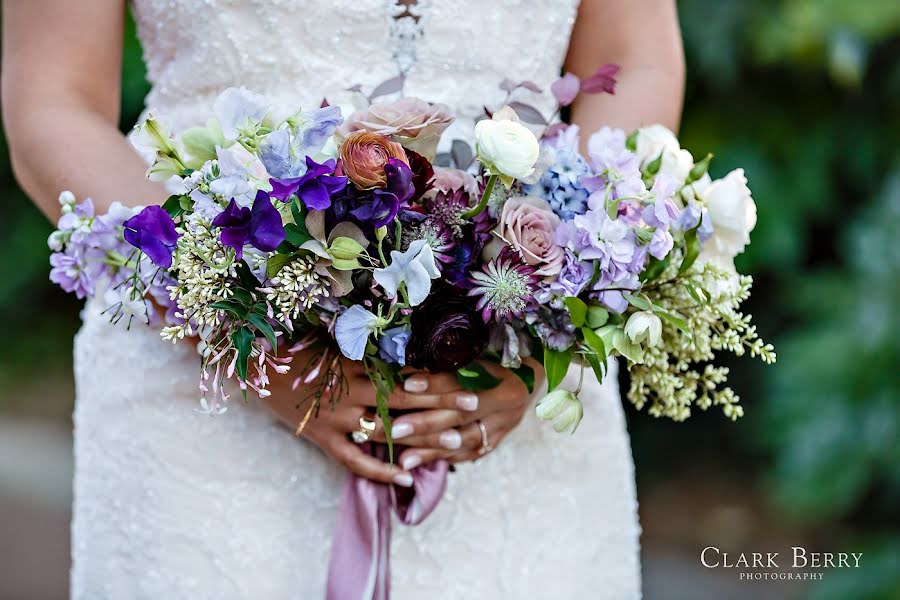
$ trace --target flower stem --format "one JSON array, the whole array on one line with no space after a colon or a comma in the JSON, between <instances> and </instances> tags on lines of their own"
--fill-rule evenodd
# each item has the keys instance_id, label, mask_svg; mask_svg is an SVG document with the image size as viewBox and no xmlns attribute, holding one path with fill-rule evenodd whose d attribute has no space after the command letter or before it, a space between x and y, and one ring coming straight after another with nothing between
<instances>
[{"instance_id":1,"label":"flower stem","mask_svg":"<svg viewBox=\"0 0 900 600\"><path fill-rule=\"evenodd\" d=\"M463 218L468 219L473 218L482 212L486 208L498 176L494 174L491 174L488 180L481 198L477 205L462 214Z\"/></svg>"}]
</instances>

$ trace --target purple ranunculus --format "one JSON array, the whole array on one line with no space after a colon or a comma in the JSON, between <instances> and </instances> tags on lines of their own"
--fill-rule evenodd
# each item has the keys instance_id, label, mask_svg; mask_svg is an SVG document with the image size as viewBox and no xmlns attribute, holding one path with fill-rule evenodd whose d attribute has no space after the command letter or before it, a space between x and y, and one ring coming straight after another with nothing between
<instances>
[{"instance_id":1,"label":"purple ranunculus","mask_svg":"<svg viewBox=\"0 0 900 600\"><path fill-rule=\"evenodd\" d=\"M370 223L376 228L384 226L391 222L402 207L406 207L415 194L414 175L408 165L400 160L391 157L385 165L386 187L367 190L358 196L356 206L349 211L359 221Z\"/></svg>"},{"instance_id":2,"label":"purple ranunculus","mask_svg":"<svg viewBox=\"0 0 900 600\"><path fill-rule=\"evenodd\" d=\"M411 333L406 350L406 363L410 366L435 372L451 371L468 364L479 356L488 343L488 329L476 308L473 299L466 297L464 292L449 286L435 290L424 303L415 309L411 316Z\"/></svg>"},{"instance_id":3,"label":"purple ranunculus","mask_svg":"<svg viewBox=\"0 0 900 600\"><path fill-rule=\"evenodd\" d=\"M390 363L397 364L404 367L406 363L406 348L412 331L408 325L402 325L385 330L382 336L379 340L379 353L382 359Z\"/></svg>"},{"instance_id":4,"label":"purple ranunculus","mask_svg":"<svg viewBox=\"0 0 900 600\"><path fill-rule=\"evenodd\" d=\"M224 245L233 248L237 259L241 259L243 255L243 245L248 244L264 252L274 251L285 238L285 235L280 213L273 205L267 193L259 190L251 209L237 206L233 198L221 214L213 220L212 225L221 228L221 240Z\"/></svg>"},{"instance_id":5,"label":"purple ranunculus","mask_svg":"<svg viewBox=\"0 0 900 600\"><path fill-rule=\"evenodd\" d=\"M270 180L272 187L271 197L287 202L293 194L297 195L307 208L314 210L323 210L331 207L331 196L345 188L348 182L348 178L344 176L335 176L336 161L332 158L321 164L316 163L311 157L306 158L307 171L303 176L295 178Z\"/></svg>"},{"instance_id":6,"label":"purple ranunculus","mask_svg":"<svg viewBox=\"0 0 900 600\"><path fill-rule=\"evenodd\" d=\"M153 205L145 208L135 216L124 222L124 237L126 241L146 254L156 266L166 269L171 267L173 253L179 237L176 231L174 222L169 214L162 207Z\"/></svg>"}]
</instances>

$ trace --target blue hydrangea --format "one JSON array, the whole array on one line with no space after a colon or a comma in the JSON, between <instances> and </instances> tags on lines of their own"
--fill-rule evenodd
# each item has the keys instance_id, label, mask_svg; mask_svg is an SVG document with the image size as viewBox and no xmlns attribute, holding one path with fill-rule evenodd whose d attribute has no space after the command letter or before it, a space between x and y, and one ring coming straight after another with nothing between
<instances>
[{"instance_id":1,"label":"blue hydrangea","mask_svg":"<svg viewBox=\"0 0 900 600\"><path fill-rule=\"evenodd\" d=\"M581 178L590 174L588 166L573 148L556 148L554 162L543 174L537 183L525 186L525 193L539 196L547 201L558 216L564 220L570 220L577 214L582 214L586 211L589 192L581 183Z\"/></svg>"}]
</instances>

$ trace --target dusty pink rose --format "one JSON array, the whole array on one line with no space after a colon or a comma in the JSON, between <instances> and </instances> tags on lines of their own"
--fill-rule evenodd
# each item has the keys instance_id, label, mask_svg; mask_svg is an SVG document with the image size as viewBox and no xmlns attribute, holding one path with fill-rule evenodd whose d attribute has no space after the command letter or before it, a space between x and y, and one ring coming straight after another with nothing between
<instances>
[{"instance_id":1,"label":"dusty pink rose","mask_svg":"<svg viewBox=\"0 0 900 600\"><path fill-rule=\"evenodd\" d=\"M338 130L338 135L343 138L356 131L367 131L391 137L409 149L433 161L440 135L453 122L454 118L449 108L442 104L431 104L418 98L408 97L393 102L376 104L363 111L356 112L347 118Z\"/></svg>"},{"instance_id":2,"label":"dusty pink rose","mask_svg":"<svg viewBox=\"0 0 900 600\"><path fill-rule=\"evenodd\" d=\"M518 251L526 263L535 267L535 275L542 277L553 276L559 273L565 258L564 249L556 244L554 232L560 223L560 219L543 199L532 197L512 197L505 202L496 231L506 242L494 240L485 251L491 255L507 242Z\"/></svg>"},{"instance_id":3,"label":"dusty pink rose","mask_svg":"<svg viewBox=\"0 0 900 600\"><path fill-rule=\"evenodd\" d=\"M475 178L464 170L446 167L434 167L434 175L431 180L432 188L435 192L449 192L462 189L472 195L476 194L478 190Z\"/></svg>"}]
</instances>

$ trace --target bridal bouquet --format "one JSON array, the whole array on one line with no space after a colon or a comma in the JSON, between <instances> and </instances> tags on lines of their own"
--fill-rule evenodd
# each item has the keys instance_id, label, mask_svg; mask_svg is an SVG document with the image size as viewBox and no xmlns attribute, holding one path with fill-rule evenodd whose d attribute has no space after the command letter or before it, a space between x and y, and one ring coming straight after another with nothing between
<instances>
[{"instance_id":1,"label":"bridal bouquet","mask_svg":"<svg viewBox=\"0 0 900 600\"><path fill-rule=\"evenodd\" d=\"M172 136L163 119L151 115L132 134L135 144L155 155L148 176L179 188L163 205L132 209L116 204L105 214L95 216L90 199L78 205L70 192L61 195L63 215L50 239L52 280L79 297L97 296L114 322L160 324L166 340L198 336L202 355L200 382L203 411L224 412L231 378L245 391L267 396L270 373L297 372L294 383L310 402L307 420L325 399L338 400L347 389L341 357L362 363L377 392L378 412L390 434L388 399L404 368L455 371L462 388L486 390L499 382L479 361L494 362L518 375L531 391L536 379L529 358L545 366L549 393L537 403L537 413L558 431L574 431L584 413L577 392L559 387L572 362L603 377L609 356L624 356L631 371L630 401L654 415L684 420L692 408L719 405L732 420L743 413L736 394L722 386L728 371L711 363L718 349L774 361L773 348L762 342L738 305L750 295L751 279L734 271L733 257L744 249L755 222L755 207L741 169L713 182L707 174L710 155L696 162L667 129L654 125L630 133L606 127L588 137L586 156L579 153L579 129L559 124L527 103L513 101L474 124L475 149L455 139L448 154L436 154L440 137L454 119L447 107L412 98L373 103L352 113L326 103L314 111L285 111L246 89L232 88L217 98L209 123ZM568 73L551 87L560 110L581 93L613 92L616 66L606 66L584 81ZM542 93L532 82L503 82L506 92ZM304 365L293 364L303 349Z\"/></svg>"}]
</instances>

